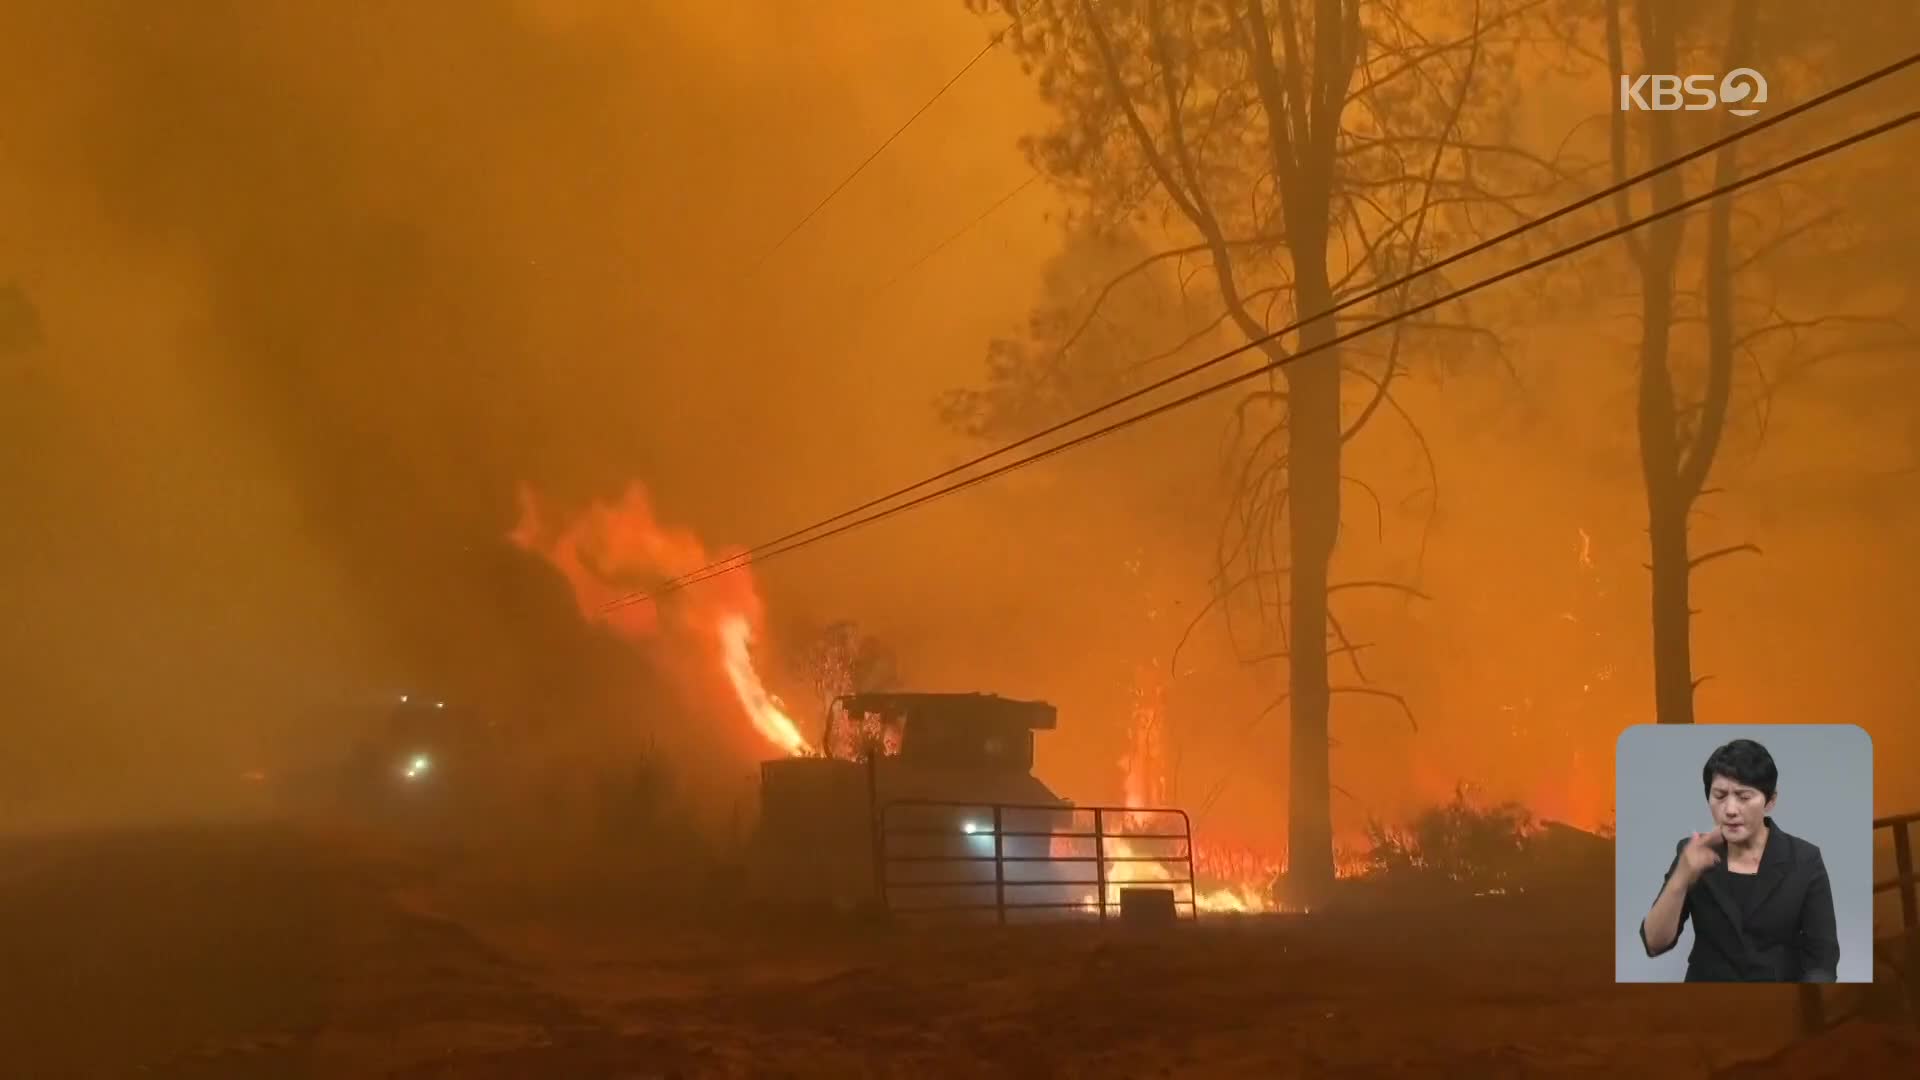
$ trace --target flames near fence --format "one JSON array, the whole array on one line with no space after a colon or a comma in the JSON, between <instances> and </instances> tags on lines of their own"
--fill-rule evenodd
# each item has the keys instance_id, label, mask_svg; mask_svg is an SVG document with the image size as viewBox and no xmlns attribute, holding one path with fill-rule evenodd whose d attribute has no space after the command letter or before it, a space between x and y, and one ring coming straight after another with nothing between
<instances>
[{"instance_id":1,"label":"flames near fence","mask_svg":"<svg viewBox=\"0 0 1920 1080\"><path fill-rule=\"evenodd\" d=\"M1182 810L1115 807L1069 807L900 800L885 806L879 827L883 892L889 909L900 914L987 913L1002 922L1065 914L1105 919L1119 913L1129 888L1149 887L1170 893L1175 913L1191 916L1198 910L1190 824Z\"/></svg>"}]
</instances>

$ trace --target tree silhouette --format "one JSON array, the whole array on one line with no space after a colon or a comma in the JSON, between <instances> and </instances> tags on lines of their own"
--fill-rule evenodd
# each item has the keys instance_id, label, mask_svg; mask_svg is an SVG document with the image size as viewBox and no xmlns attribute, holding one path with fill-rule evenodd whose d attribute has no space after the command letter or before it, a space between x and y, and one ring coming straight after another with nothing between
<instances>
[{"instance_id":1,"label":"tree silhouette","mask_svg":"<svg viewBox=\"0 0 1920 1080\"><path fill-rule=\"evenodd\" d=\"M1215 607L1252 606L1278 640L1262 654L1287 664L1290 724L1288 903L1311 904L1330 889L1334 875L1330 810L1329 713L1335 695L1406 703L1379 687L1334 684L1329 663L1357 660L1328 596L1342 589L1409 588L1393 582L1337 582L1330 575L1341 520L1343 448L1381 415L1394 417L1425 443L1393 392L1419 342L1459 342L1438 320L1398 324L1380 347L1330 347L1342 324L1372 321L1447 287L1440 274L1383 294L1366 309L1330 315L1335 304L1396 278L1503 217L1512 221L1525 198L1560 178L1553 165L1507 145L1500 74L1510 68L1522 4L1427 5L1363 0L966 0L975 12L998 8L1014 21L1007 37L1059 119L1025 146L1037 166L1071 198L1076 226L1098 230L1128 227L1167 241L1096 293L1105 298L1131 276L1173 266L1186 296L1197 295L1217 313L1201 327L1224 325L1284 368L1238 401L1228 436L1235 467L1231 508L1221 537ZM1289 342L1268 334L1298 320L1306 323ZM1080 340L1076 330L1054 346L1065 354ZM1097 299L1080 325L1093 326L1103 305Z\"/></svg>"},{"instance_id":2,"label":"tree silhouette","mask_svg":"<svg viewBox=\"0 0 1920 1080\"><path fill-rule=\"evenodd\" d=\"M1693 658L1693 573L1727 556L1761 554L1755 542L1731 539L1695 547L1701 503L1721 490L1709 483L1725 472L1735 436L1747 436L1755 454L1765 439L1777 395L1833 359L1911 345L1913 337L1881 313L1838 311L1793 261L1828 263L1852 244L1845 207L1818 183L1787 177L1664 219L1625 237L1626 260L1638 310L1634 419L1647 516L1655 718L1662 723L1694 723L1697 691L1710 676L1696 674ZM1574 0L1567 6L1576 27L1599 25L1607 45L1603 63L1613 106L1623 76L1763 67L1775 76L1775 99L1783 81L1795 77L1823 89L1841 77L1809 70L1809 58L1831 51L1806 21L1784 7L1765 10L1754 0L1688 5L1643 0ZM1608 159L1614 179L1668 161L1747 122L1724 111L1710 114L1608 108ZM1643 208L1637 191L1622 192L1612 202L1618 221L1674 207L1695 192L1739 178L1742 158L1771 159L1780 145L1765 136L1720 148L1700 168L1667 170L1646 183ZM1804 129L1786 135L1797 149L1805 141Z\"/></svg>"}]
</instances>

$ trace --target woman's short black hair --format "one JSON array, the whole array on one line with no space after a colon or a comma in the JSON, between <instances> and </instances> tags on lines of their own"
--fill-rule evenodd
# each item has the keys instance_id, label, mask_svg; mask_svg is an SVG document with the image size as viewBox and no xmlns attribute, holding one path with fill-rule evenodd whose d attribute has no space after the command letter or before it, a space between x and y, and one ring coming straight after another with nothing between
<instances>
[{"instance_id":1,"label":"woman's short black hair","mask_svg":"<svg viewBox=\"0 0 1920 1080\"><path fill-rule=\"evenodd\" d=\"M1711 798L1712 783L1715 776L1723 776L1760 791L1770 801L1776 794L1778 778L1778 770L1773 758L1764 746L1753 740L1737 739L1719 747L1709 757L1702 771L1703 784L1707 797Z\"/></svg>"}]
</instances>

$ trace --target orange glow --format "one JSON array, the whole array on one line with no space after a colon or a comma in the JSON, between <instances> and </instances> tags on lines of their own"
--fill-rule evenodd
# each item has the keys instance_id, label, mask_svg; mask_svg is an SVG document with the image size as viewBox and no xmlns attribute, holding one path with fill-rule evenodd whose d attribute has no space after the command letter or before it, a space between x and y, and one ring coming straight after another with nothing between
<instances>
[{"instance_id":1,"label":"orange glow","mask_svg":"<svg viewBox=\"0 0 1920 1080\"><path fill-rule=\"evenodd\" d=\"M1130 808L1165 806L1168 801L1168 780L1166 760L1165 703L1165 687L1155 666L1144 665L1137 671L1132 690L1133 703L1128 728L1129 742L1127 754L1120 761L1123 775L1125 805Z\"/></svg>"},{"instance_id":2,"label":"orange glow","mask_svg":"<svg viewBox=\"0 0 1920 1080\"><path fill-rule=\"evenodd\" d=\"M1125 805L1132 810L1168 806L1169 771L1164 683L1157 665L1142 665L1136 672L1132 690L1132 708L1128 724L1128 750L1121 760ZM1199 912L1262 912L1272 908L1270 886L1282 867L1282 860L1247 847L1211 842L1196 836L1193 841L1194 895ZM1158 862L1124 862L1114 864L1109 871L1111 885L1168 880L1173 875L1166 864ZM1153 814L1128 814L1127 827L1152 832ZM1136 848L1123 839L1112 841L1112 851L1123 858L1136 855ZM1109 896L1109 902L1117 902L1117 893ZM1140 855L1160 854L1142 849Z\"/></svg>"},{"instance_id":3,"label":"orange glow","mask_svg":"<svg viewBox=\"0 0 1920 1080\"><path fill-rule=\"evenodd\" d=\"M520 521L509 537L516 546L542 557L569 582L582 617L610 627L638 647L649 649L669 643L693 655L658 658L697 685L690 690L696 701L710 700L718 683L733 695L721 705L738 709L761 739L783 753L798 756L814 753L778 697L767 690L754 665L751 649L764 613L750 570L742 569L660 598L632 602L631 597L716 561L694 532L661 525L644 488L635 482L616 503L596 504L563 525L549 528L535 494L522 488ZM671 625L662 626L662 614L671 614Z\"/></svg>"}]
</instances>

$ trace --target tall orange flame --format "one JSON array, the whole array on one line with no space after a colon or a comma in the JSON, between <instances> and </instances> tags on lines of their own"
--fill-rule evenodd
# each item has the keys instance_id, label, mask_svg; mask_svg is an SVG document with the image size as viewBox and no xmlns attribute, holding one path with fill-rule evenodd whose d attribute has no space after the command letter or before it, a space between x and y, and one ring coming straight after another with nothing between
<instances>
[{"instance_id":1,"label":"tall orange flame","mask_svg":"<svg viewBox=\"0 0 1920 1080\"><path fill-rule=\"evenodd\" d=\"M616 502L596 504L557 528L549 525L533 492L521 489L521 519L509 537L516 546L543 558L568 581L582 617L608 626L638 646L656 645L669 637L692 651L697 677L703 684L722 679L755 732L779 751L796 756L814 752L778 698L767 690L753 663L751 650L764 609L749 570L744 568L660 598L636 600L635 595L715 562L696 533L660 524L645 489L636 482ZM662 626L662 613L672 612L672 625Z\"/></svg>"},{"instance_id":2,"label":"tall orange flame","mask_svg":"<svg viewBox=\"0 0 1920 1080\"><path fill-rule=\"evenodd\" d=\"M812 749L786 710L782 701L766 689L753 665L751 655L752 628L747 618L735 615L724 618L719 628L724 668L735 693L759 734L789 755L804 756L812 753Z\"/></svg>"},{"instance_id":3,"label":"tall orange flame","mask_svg":"<svg viewBox=\"0 0 1920 1080\"><path fill-rule=\"evenodd\" d=\"M1165 714L1165 687L1155 666L1143 665L1137 672L1131 689L1132 705L1128 731L1129 741L1128 751L1122 760L1125 805L1130 808L1162 806L1168 802L1168 767L1163 722Z\"/></svg>"},{"instance_id":4,"label":"tall orange flame","mask_svg":"<svg viewBox=\"0 0 1920 1080\"><path fill-rule=\"evenodd\" d=\"M1168 805L1170 782L1167 742L1165 684L1155 664L1140 666L1131 689L1132 708L1128 726L1128 751L1121 760L1125 806L1134 811ZM1192 851L1195 875L1213 887L1194 885L1196 906L1202 912L1255 912L1269 909L1267 886L1278 871L1277 861L1247 849L1224 847L1195 836ZM1115 883L1167 881L1172 872L1160 862L1121 862L1108 871ZM1135 847L1124 840L1115 840L1115 854L1132 855ZM1129 814L1130 824L1145 825L1152 819L1149 814ZM1158 857L1163 851L1141 852L1145 856Z\"/></svg>"}]
</instances>

